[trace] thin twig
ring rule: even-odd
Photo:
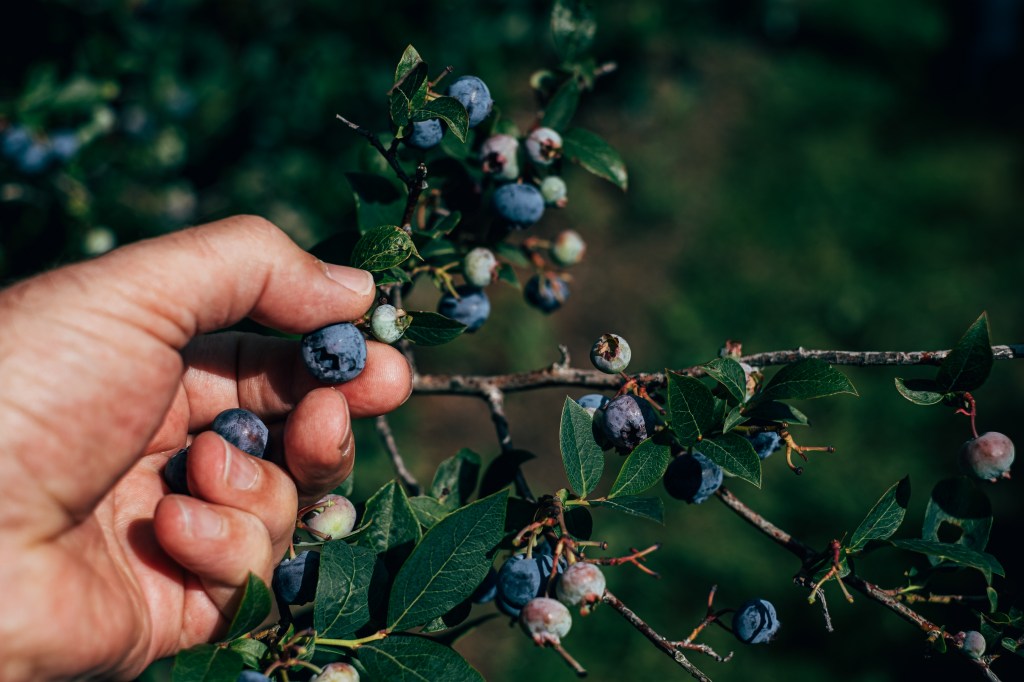
[[[376,429],[389,455],[396,473],[410,496],[416,496],[421,494],[422,488],[416,479],[406,467],[395,440],[386,416],[382,415],[375,420]]]
[[[608,604],[617,611],[635,628],[664,653],[670,657],[679,665],[690,673],[693,678],[705,682],[712,682],[710,678],[690,662],[683,653],[676,648],[671,641],[658,633],[640,617],[610,592],[606,590],[602,598],[603,602]]]
[[[411,182],[407,183],[408,193],[406,204],[402,219],[402,225],[403,229],[410,230],[413,216],[420,197],[422,193],[428,186],[426,179],[427,175],[427,165],[421,162],[417,167],[415,176]]]
[[[504,410],[504,394],[499,388],[493,388],[486,391],[483,396],[488,405],[495,428],[499,444],[504,453],[513,449],[509,423]],[[514,482],[517,495],[525,500],[533,502],[535,498],[522,472],[521,468],[517,466],[515,471]]]
[[[796,556],[805,564],[818,557],[819,553],[752,510],[742,502],[729,490],[721,485],[716,493],[718,498],[742,518]]]
[[[373,132],[347,119],[339,114],[335,114],[337,118],[353,130],[367,139],[370,143],[386,160],[401,180],[407,187],[411,187],[412,180],[400,165],[397,159],[397,137],[392,143],[389,148],[385,148],[377,135]]]

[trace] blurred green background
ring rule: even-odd
[[[711,359],[726,339],[742,340],[746,352],[798,347],[862,350],[924,350],[950,347],[982,310],[990,312],[994,343],[1024,342],[1020,278],[1023,199],[1023,9],[1020,1],[616,0],[594,4],[599,26],[594,53],[619,65],[582,103],[579,124],[598,132],[623,154],[631,173],[626,195],[574,167],[567,170],[570,206],[547,216],[534,232],[547,237],[571,226],[589,243],[588,258],[573,271],[572,296],[563,310],[548,318],[525,306],[513,288],[496,285],[493,317],[478,334],[418,354],[421,371],[490,373],[533,369],[553,362],[563,342],[580,365],[597,335],[613,330],[631,341],[635,371],[687,366]],[[131,241],[240,212],[266,215],[307,248],[355,219],[344,172],[358,168],[367,144],[335,120],[336,112],[380,131],[386,128],[385,97],[398,56],[412,42],[437,73],[444,65],[485,78],[504,114],[526,129],[535,115],[528,75],[553,62],[545,1],[345,3],[341,2],[70,0],[26,3],[1,23],[0,127],[25,124],[41,137],[70,131],[83,146],[68,160],[37,170],[0,157],[0,280],[9,281]],[[821,614],[790,581],[798,563],[715,501],[693,508],[668,499],[665,526],[595,512],[595,533],[617,553],[658,541],[666,545],[648,564],[663,575],[657,582],[628,567],[609,571],[609,587],[664,635],[681,640],[700,621],[708,587],[717,583],[722,607],[760,595],[776,604],[784,627],[772,646],[746,647],[712,627],[705,641],[737,656],[727,664],[691,657],[717,681],[971,679],[972,671],[953,657],[929,657],[922,633],[863,597],[848,606],[834,587],[827,589],[836,632],[826,634]],[[956,472],[954,454],[969,434],[968,422],[943,408],[917,408],[896,395],[892,378],[930,376],[925,368],[845,370],[862,393],[803,404],[814,425],[798,441],[836,446],[836,454],[815,456],[798,479],[777,455],[767,461],[762,491],[737,482],[733,491],[769,518],[816,547],[852,531],[885,488],[909,473],[914,494],[901,537],[917,535],[931,486]],[[467,445],[489,459],[498,452],[487,411],[476,399],[415,397],[393,417],[399,443],[415,474],[428,481],[437,462]],[[686,679],[684,673],[607,608],[576,622],[565,644],[598,680]],[[566,679],[572,674],[553,653],[537,650],[499,618],[456,647],[491,680]],[[525,470],[536,491],[563,487],[556,437],[563,390],[510,395],[509,412],[515,444],[539,455]],[[1011,578],[997,581],[1005,606],[1016,600],[1024,563],[1017,549],[1024,526],[1021,481],[986,486],[996,515],[990,546]],[[1024,443],[1024,365],[1002,361],[978,397],[980,430],[999,430]],[[369,424],[363,426],[355,498],[363,500],[392,475]],[[858,564],[861,575],[895,588],[918,558],[882,548]],[[920,609],[952,631],[978,626],[976,616],[959,606]],[[978,574],[954,573],[942,587],[977,593],[985,585]],[[1024,679],[1024,667],[1007,657],[994,666],[1004,679]],[[421,287],[409,307],[433,308],[436,294]],[[609,454],[608,483],[618,466]]]

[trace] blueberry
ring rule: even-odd
[[[80,140],[78,134],[74,131],[65,129],[52,132],[50,139],[54,156],[61,161],[68,161],[76,154],[80,147]]]
[[[542,592],[545,577],[542,573],[541,566],[536,558],[528,558],[523,554],[517,554],[509,558],[501,568],[497,577],[497,591],[496,600],[499,607],[510,607],[501,609],[509,615],[515,616],[524,605]],[[509,613],[513,608],[516,613]]]
[[[480,288],[464,285],[456,288],[457,297],[449,293],[441,297],[438,306],[438,312],[467,326],[467,332],[474,332],[482,326],[490,314],[490,302],[485,292]]]
[[[963,639],[962,647],[962,651],[971,658],[978,659],[983,655],[987,644],[983,635],[979,632],[973,630],[960,633]]]
[[[548,176],[542,182],[540,188],[541,193],[545,201],[549,205],[555,205],[563,209],[567,204],[567,186],[564,180],[558,176]]]
[[[562,154],[562,139],[559,133],[552,129],[543,127],[533,130],[527,138],[525,144],[528,156],[536,164],[542,166],[548,166],[560,158]]]
[[[732,627],[734,633],[741,642],[754,644],[767,643],[774,638],[780,626],[774,606],[768,601],[761,599],[755,599],[744,604],[737,610],[733,618]]]
[[[270,682],[270,678],[258,671],[252,670],[245,670],[240,673],[236,679],[236,682]]]
[[[439,119],[431,119],[426,121],[414,122],[412,126],[412,132],[409,136],[405,138],[405,142],[410,146],[423,150],[431,148],[439,144],[444,134],[444,130]]]
[[[399,340],[404,334],[412,320],[404,310],[400,310],[389,304],[382,304],[376,307],[371,316],[371,330],[375,338],[384,343],[390,344]]]
[[[302,339],[302,355],[307,368],[314,377],[325,383],[339,383],[346,382],[358,376],[365,367],[366,359],[366,342],[362,334],[353,324],[345,322],[329,325],[305,335]]]
[[[349,535],[355,527],[357,515],[355,507],[346,497],[335,494],[328,494],[317,502],[317,507],[303,517],[303,522],[311,529],[327,536],[331,539],[336,539]]]
[[[275,568],[272,579],[272,586],[274,591],[281,600],[288,604],[299,605],[312,601],[315,597],[319,574],[320,554],[314,551],[304,551],[292,559],[285,559]]]
[[[488,572],[484,579],[472,594],[470,598],[472,602],[480,604],[489,602],[495,599],[497,592],[497,588],[498,574],[492,566]]]
[[[590,357],[595,367],[602,372],[610,374],[618,374],[626,369],[631,359],[631,350],[629,345],[619,334],[605,333],[594,344],[591,350]]]
[[[1009,472],[1015,456],[1015,451],[1013,443],[1007,436],[998,432],[987,432],[964,443],[959,452],[959,461],[962,469],[967,473],[979,479],[995,482],[1002,478],[1009,478]]]
[[[188,448],[182,448],[167,461],[163,473],[164,479],[172,493],[185,495],[189,494],[187,479],[187,462]]]
[[[586,245],[581,236],[576,232],[572,230],[565,230],[556,237],[551,249],[551,255],[554,261],[560,265],[565,266],[570,266],[578,263],[582,260],[586,250]]]
[[[487,138],[481,146],[480,153],[480,159],[483,172],[500,180],[512,181],[518,178],[519,174],[518,152],[519,142],[514,136],[503,134],[498,134]]]
[[[26,127],[18,125],[12,125],[5,130],[0,148],[5,156],[10,159],[15,160],[19,159],[29,147],[34,143],[31,135]]]
[[[449,86],[447,94],[457,100],[466,108],[469,119],[469,127],[475,127],[480,123],[490,114],[493,103],[488,87],[481,79],[475,76],[462,76],[456,80]]]
[[[520,624],[524,631],[540,646],[560,644],[561,638],[565,637],[571,629],[572,619],[567,607],[559,601],[545,597],[538,597],[528,602],[522,609],[520,615]]]
[[[599,567],[594,564],[580,561],[567,568],[561,576],[556,587],[556,594],[559,600],[568,606],[582,605],[581,613],[585,615],[590,612],[591,606],[600,601],[605,591],[606,583],[605,577]]]
[[[477,247],[468,252],[463,261],[463,273],[466,280],[470,285],[481,288],[487,286],[493,282],[497,276],[498,262],[493,252],[483,247]]]
[[[631,394],[625,394],[613,399],[603,408],[594,413],[595,423],[605,436],[615,447],[630,451],[653,434],[656,422],[656,417],[653,409],[647,401]]]
[[[211,429],[237,448],[255,457],[262,458],[268,441],[269,432],[267,427],[258,416],[247,410],[239,408],[223,410],[213,421]]]
[[[607,405],[610,401],[608,397],[600,394],[588,394],[576,399],[576,402],[593,416],[595,411]]]
[[[747,440],[750,442],[760,459],[764,460],[781,447],[782,441],[781,437],[778,432],[772,431],[765,431],[752,436],[747,436]]]
[[[670,463],[663,477],[663,483],[669,495],[692,504],[701,504],[711,496],[723,483],[724,471],[700,452],[695,451],[691,454],[684,454],[677,457]]]
[[[350,664],[343,662],[334,662],[323,667],[321,673],[313,677],[310,682],[359,682],[360,678],[358,671]]]
[[[563,279],[551,273],[533,275],[527,282],[524,288],[524,299],[532,306],[546,313],[550,313],[560,308],[569,296],[569,287]]]
[[[49,144],[37,141],[33,141],[30,145],[16,161],[19,168],[26,174],[37,174],[46,170],[53,159],[53,152],[52,148]]]
[[[543,216],[545,205],[543,197],[537,187],[531,184],[511,183],[500,186],[495,190],[492,199],[495,210],[501,218],[514,227],[522,229],[536,223]]]

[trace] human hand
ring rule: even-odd
[[[351,382],[335,387],[320,386],[303,367],[296,341],[235,333],[199,336],[247,317],[285,332],[299,333],[364,314],[376,293],[369,273],[322,263],[295,245],[283,232],[261,218],[238,217],[124,247],[97,259],[54,270],[0,291],[0,557],[0,587],[0,679],[133,678],[154,660],[224,633],[250,571],[267,581],[289,543],[299,502],[313,502],[348,476],[354,463],[350,418],[377,415],[398,407],[412,393],[409,365],[394,348],[369,341],[367,368]],[[270,426],[275,462],[247,456],[207,429],[217,413],[232,406],[252,410]],[[188,476],[192,497],[169,494],[161,474],[165,462],[196,432],[190,448]]]

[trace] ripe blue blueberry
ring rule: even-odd
[[[240,673],[236,679],[236,682],[270,682],[270,678],[258,671],[252,670],[245,670]]]
[[[405,138],[405,142],[410,146],[423,150],[429,149],[439,144],[444,134],[444,129],[439,119],[431,119],[426,121],[416,122],[412,123],[412,131],[410,135]]]
[[[411,322],[410,318],[404,310],[400,310],[389,304],[382,304],[376,307],[371,316],[371,330],[375,338],[384,343],[390,344],[399,340],[404,334]]]
[[[528,602],[523,608],[520,614],[520,623],[522,628],[534,641],[538,646],[553,645],[559,645],[562,638],[566,636],[571,629],[572,619],[567,607],[557,600],[545,597],[538,597]]]
[[[466,280],[470,285],[481,288],[490,285],[495,279],[497,275],[498,262],[493,252],[485,247],[477,247],[467,253],[463,261],[463,273]]]
[[[255,457],[262,458],[268,441],[269,432],[267,427],[258,416],[247,410],[239,408],[233,408],[221,412],[213,421],[211,429],[237,448]]]
[[[781,437],[778,432],[772,431],[765,431],[752,436],[747,436],[747,440],[750,442],[760,459],[764,460],[781,447],[782,441]]]
[[[741,606],[736,612],[733,618],[732,627],[734,633],[741,642],[754,644],[767,643],[774,638],[780,626],[774,606],[768,601],[761,599],[754,599]]]
[[[567,186],[564,180],[558,176],[548,176],[542,181],[540,189],[545,202],[549,205],[554,205],[563,208],[567,205]]]
[[[631,350],[629,345],[619,334],[605,333],[594,344],[591,350],[590,357],[595,367],[602,372],[610,374],[618,374],[626,369],[631,359]]]
[[[968,656],[975,659],[979,658],[984,654],[987,644],[985,638],[980,632],[971,630],[959,634],[963,641],[962,646],[962,651]]]
[[[441,297],[438,306],[438,312],[467,326],[467,332],[474,332],[482,326],[490,314],[490,302],[485,292],[481,289],[467,285],[456,287],[457,297],[449,293]]]
[[[489,602],[495,599],[497,593],[498,573],[492,566],[488,572],[484,579],[472,594],[470,598],[472,602],[480,604]]]
[[[692,504],[701,504],[711,496],[722,484],[724,476],[723,470],[700,452],[695,451],[691,454],[684,454],[677,457],[670,463],[663,477],[663,482],[669,495]]]
[[[586,250],[586,245],[581,236],[576,232],[572,230],[566,230],[558,234],[553,244],[551,250],[551,255],[554,261],[560,265],[565,266],[570,266],[578,263],[582,260]]]
[[[545,207],[544,199],[537,187],[531,184],[511,183],[500,186],[495,190],[492,199],[495,210],[500,217],[514,227],[521,229],[528,227],[540,220],[543,215]]]
[[[272,588],[279,598],[287,604],[300,605],[312,601],[315,597],[319,573],[320,553],[312,551],[304,551],[292,559],[285,559],[275,568],[272,579]]]
[[[346,382],[358,376],[365,367],[366,359],[366,342],[362,334],[353,324],[345,322],[329,325],[309,333],[302,338],[302,354],[306,367],[315,378],[324,383],[339,383]]]
[[[80,147],[80,140],[78,134],[72,130],[61,129],[53,132],[50,136],[50,141],[54,156],[61,161],[68,161],[75,155]]]
[[[959,461],[962,469],[967,473],[979,479],[995,482],[1002,478],[1009,478],[1009,472],[1015,456],[1014,444],[1007,436],[998,432],[987,432],[964,443],[959,452]]]
[[[525,141],[525,146],[529,157],[536,165],[548,166],[560,158],[562,154],[562,139],[559,133],[553,129],[541,127],[532,131]]]
[[[594,417],[595,424],[602,432],[606,439],[619,449],[630,451],[653,434],[656,423],[656,416],[652,407],[647,401],[632,394],[624,394],[613,399],[603,408],[596,411]]]
[[[500,609],[508,615],[515,617],[527,602],[541,594],[544,582],[541,566],[536,557],[528,558],[523,554],[517,554],[509,558],[498,572],[497,581],[496,602]]]
[[[588,394],[576,399],[576,403],[588,411],[593,418],[595,411],[607,405],[610,401],[608,397],[600,394]]]
[[[600,601],[605,591],[606,581],[602,572],[597,565],[580,561],[567,568],[562,575],[556,586],[556,594],[559,600],[568,606],[581,605],[581,614],[586,615],[590,611],[592,606]]]
[[[551,313],[558,309],[564,304],[570,293],[568,285],[564,280],[552,273],[535,274],[529,279],[524,287],[524,299],[532,306],[546,313]]]
[[[187,479],[187,464],[188,448],[182,448],[174,455],[169,459],[165,466],[163,473],[164,479],[172,493],[185,495],[189,494]]]
[[[479,77],[466,75],[457,79],[449,86],[447,94],[457,100],[466,108],[469,119],[469,127],[475,127],[480,123],[490,114],[493,103],[488,87]]]
[[[322,668],[322,672],[312,678],[310,682],[359,682],[360,678],[358,671],[351,664],[339,661],[331,663]]]
[[[34,140],[16,161],[20,170],[27,174],[36,174],[45,171],[49,166],[53,158],[53,151],[51,146],[47,143]]]
[[[480,154],[480,159],[483,172],[500,180],[512,181],[519,177],[519,169],[518,154],[519,142],[514,136],[503,134],[498,134],[490,137],[481,145]]]
[[[346,497],[335,494],[328,494],[317,502],[317,508],[311,511],[303,517],[303,522],[311,529],[331,539],[336,539],[349,535],[355,527],[357,515],[355,507]]]

